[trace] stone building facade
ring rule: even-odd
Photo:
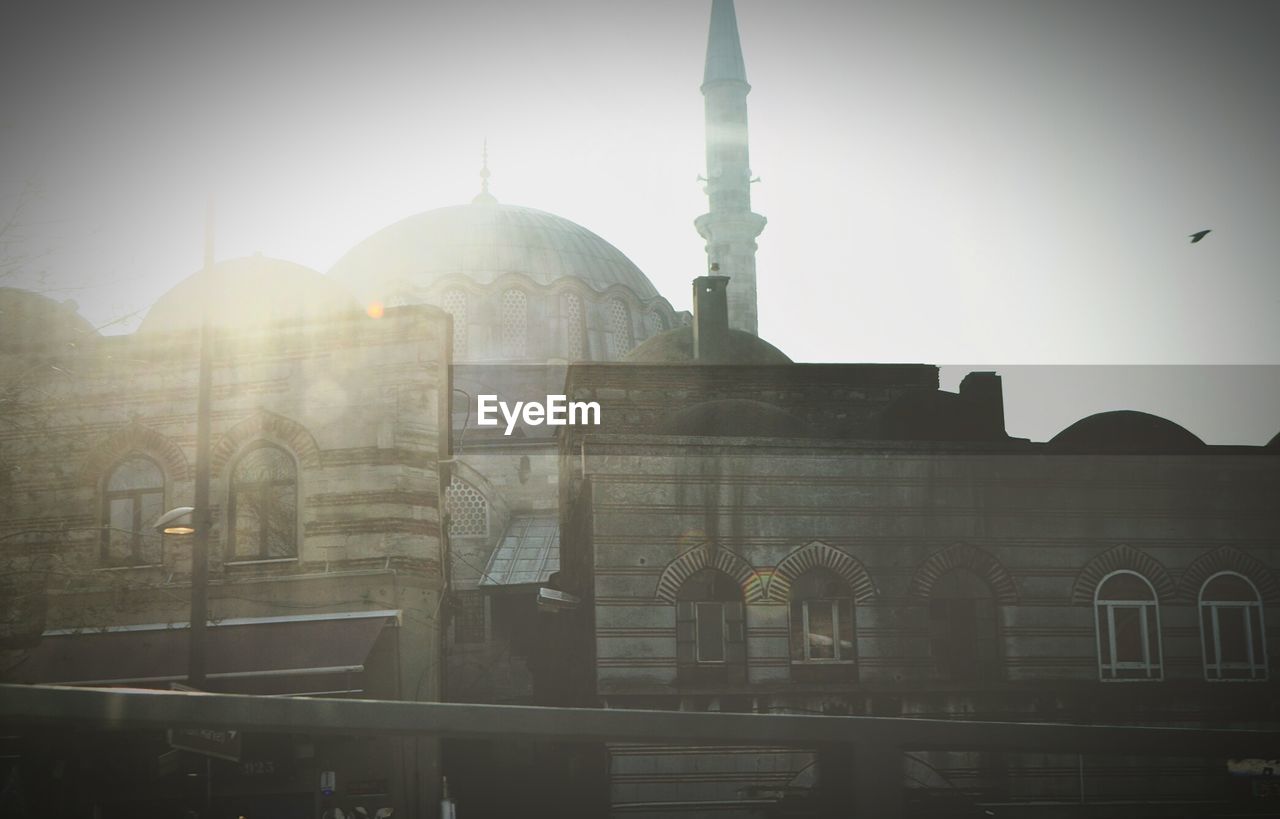
[[[558,499],[554,430],[520,426],[511,437],[477,424],[476,395],[489,394],[511,402],[562,392],[564,365],[571,361],[615,361],[649,338],[682,323],[688,315],[675,312],[647,278],[624,254],[590,230],[554,214],[499,202],[489,190],[487,159],[481,192],[470,203],[418,213],[379,231],[356,245],[330,271],[331,278],[348,286],[364,305],[431,304],[452,318],[454,471],[446,499],[454,545],[450,568],[453,584],[449,661],[453,695],[469,701],[531,702],[533,684],[527,668],[530,615],[537,586],[555,570],[556,542],[555,524]],[[540,563],[535,571],[513,574],[499,569],[519,552],[520,560]]]
[[[954,395],[937,390],[937,369],[920,365],[714,365],[674,359],[665,362],[573,366],[567,391],[606,406],[600,428],[571,428],[561,442],[564,513],[561,587],[584,599],[577,672],[588,676],[587,697],[606,707],[1198,726],[1270,726],[1280,721],[1270,669],[1277,631],[1280,458],[1274,447],[1209,447],[1172,422],[1139,413],[1107,413],[1080,421],[1045,444],[1006,437],[997,375],[974,372]],[[1263,807],[1226,776],[1224,760],[1168,761],[983,753],[919,751],[901,761],[909,802],[918,815],[1067,815],[1148,815],[1205,816]],[[786,815],[802,809],[813,782],[812,755],[794,750],[623,746],[611,748],[610,803],[616,816]],[[722,302],[719,331],[694,318],[703,339],[727,330]]]
[[[160,687],[186,680],[192,538],[154,533],[150,525],[164,510],[191,504],[195,466],[196,380],[202,312],[213,325],[210,583],[207,646],[210,689],[235,693],[346,696],[435,701],[443,695],[442,613],[446,548],[441,511],[449,448],[449,319],[428,307],[394,308],[375,320],[321,275],[284,262],[257,257],[220,263],[182,283],[153,307],[139,333],[99,337],[73,315],[34,295],[8,291],[1,306],[6,317],[51,312],[58,318],[4,337],[5,399],[0,455],[5,482],[0,530],[7,565],[5,681]],[[193,781],[210,777],[217,810],[314,817],[321,771],[334,771],[343,783],[334,804],[417,813],[438,802],[439,750],[434,743],[366,742],[247,736],[238,760],[193,769]],[[24,737],[28,794],[59,793],[58,815],[176,816],[190,783],[162,737],[146,735],[105,750],[96,744]]]
[[[193,496],[197,333],[201,313],[215,319],[210,687],[233,692],[641,708],[1187,725],[1275,725],[1276,577],[1278,448],[1210,447],[1166,420],[1124,411],[1086,418],[1047,443],[1007,437],[999,376],[974,372],[954,394],[938,390],[938,368],[921,364],[797,364],[757,335],[755,242],[766,222],[751,210],[745,71],[732,0],[713,1],[705,71],[708,213],[696,220],[712,275],[694,283],[700,322],[676,311],[628,257],[590,230],[553,214],[499,202],[487,186],[469,203],[413,215],[356,244],[325,276],[283,261],[254,258],[224,262],[174,288],[131,336],[101,337],[69,308],[31,294],[0,290],[0,600],[5,680],[158,686],[182,680],[192,554],[183,539],[153,535],[150,520]],[[179,775],[214,776],[223,810],[309,817],[332,807],[429,817],[438,804],[442,752],[432,744],[247,737],[240,763],[177,769],[162,737],[138,736],[127,742],[31,742],[17,751],[36,762],[30,787],[60,796],[53,812],[166,817],[186,794]],[[602,756],[527,743],[468,743],[444,748],[461,816],[511,816],[531,804],[584,805],[621,816],[804,816],[814,781],[814,749],[612,746]],[[917,815],[1191,816],[1263,810],[1211,761],[1199,764],[990,753],[978,750],[905,755],[902,780]],[[512,401],[558,394],[601,403],[603,426],[583,429],[518,426],[512,435],[476,424],[478,394]],[[538,612],[535,596],[546,585],[581,598],[578,611]],[[321,771],[338,773],[338,794],[324,802],[314,787]]]

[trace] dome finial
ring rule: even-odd
[[[488,163],[487,138],[484,139],[482,151],[482,167],[480,171],[481,183],[481,191],[472,201],[473,204],[496,204],[497,200],[489,191],[489,186],[488,182],[490,174]]]

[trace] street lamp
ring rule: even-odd
[[[194,507],[178,507],[167,512],[158,518],[153,525],[153,529],[160,534],[171,535],[189,535],[195,532],[193,517]]]
[[[206,681],[206,657],[205,634],[208,616],[208,546],[212,517],[210,513],[210,445],[212,358],[212,333],[207,311],[201,324],[197,407],[195,480],[193,506],[175,508],[160,516],[152,526],[159,533],[173,535],[194,535],[192,553],[188,685],[199,690],[204,690]]]
[[[210,444],[213,334],[208,305],[213,289],[213,208],[211,200],[206,217],[206,239],[203,275],[205,291],[201,310],[197,404],[195,473],[193,506],[169,510],[156,521],[153,528],[165,534],[194,535],[192,552],[188,685],[199,690],[206,689],[206,654],[205,635],[208,616],[208,546],[212,519],[210,507]]]

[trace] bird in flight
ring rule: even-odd
[[[1190,234],[1190,243],[1196,243],[1202,240],[1212,230],[1206,229]]]

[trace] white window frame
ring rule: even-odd
[[[1095,588],[1094,601],[1094,611],[1095,631],[1100,680],[1104,682],[1144,682],[1161,681],[1163,677],[1163,654],[1158,595],[1149,580],[1138,572],[1130,570],[1117,570],[1108,574],[1099,581]],[[1143,659],[1139,662],[1116,662],[1115,610],[1124,608],[1139,608]],[[1109,580],[1120,574],[1133,575],[1141,580],[1151,592],[1151,600],[1101,600],[1099,594]],[[1103,658],[1099,611],[1106,608],[1106,626],[1108,630],[1109,657]],[[1159,663],[1153,663],[1151,647],[1148,637],[1151,616],[1155,619],[1155,634],[1157,654],[1160,658]],[[1145,670],[1146,677],[1116,677],[1116,671]]]
[[[1254,682],[1267,681],[1269,673],[1266,652],[1265,619],[1260,596],[1256,587],[1249,578],[1233,571],[1221,571],[1206,579],[1201,586],[1198,597],[1198,606],[1205,679],[1209,682]],[[1250,677],[1226,677],[1220,676],[1224,665],[1221,659],[1221,635],[1218,613],[1221,608],[1239,608],[1244,610],[1245,638],[1249,658],[1246,664],[1235,663],[1224,666],[1232,670],[1245,670],[1250,673]],[[1212,581],[1223,576],[1232,576],[1243,580],[1253,592],[1254,598],[1252,602],[1234,601],[1205,601],[1204,591]],[[1260,634],[1258,642],[1262,650],[1262,658],[1254,657],[1253,621],[1252,610],[1257,610]],[[1205,635],[1204,612],[1206,608],[1210,609],[1213,632],[1213,662],[1210,661],[1209,635]],[[1218,676],[1211,676],[1211,671],[1216,672]]]
[[[804,649],[804,662],[817,664],[828,663],[847,663],[852,662],[852,658],[846,658],[842,656],[841,642],[840,598],[814,598],[802,600],[802,631],[801,635]],[[833,657],[829,658],[817,657],[812,657],[810,653],[810,626],[810,604],[823,604],[830,606],[833,631]]]
[[[694,613],[694,631],[695,659],[698,664],[721,665],[726,664],[728,655],[727,624],[725,617],[725,605],[723,601],[695,601],[693,605]],[[700,626],[703,606],[716,606],[719,612],[720,626],[720,659],[706,659],[702,656],[703,652],[703,644]]]

